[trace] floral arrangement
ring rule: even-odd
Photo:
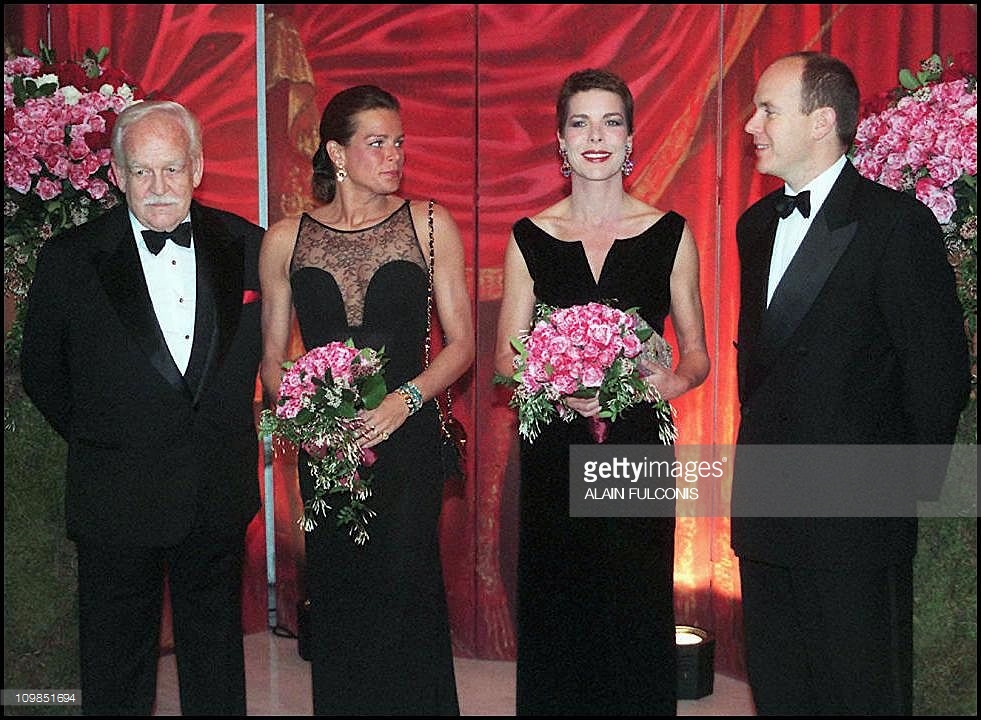
[[[972,52],[944,59],[935,54],[923,62],[918,73],[904,68],[899,74],[900,86],[878,96],[864,106],[851,153],[853,163],[862,175],[895,189],[913,194],[932,210],[942,227],[950,261],[955,268],[959,296],[964,309],[967,332],[972,338],[974,374],[976,378],[977,254],[977,99],[976,57]]]
[[[38,55],[29,53],[4,61],[4,292],[20,302],[25,298],[33,277],[37,255],[42,243],[63,230],[84,223],[119,203],[123,196],[109,176],[111,130],[119,112],[143,97],[133,80],[105,63],[109,50],[103,47],[98,53],[88,49],[81,60],[58,62],[53,51],[41,43]]]
[[[614,421],[627,408],[642,402],[651,403],[658,420],[660,440],[671,445],[677,437],[671,406],[660,397],[654,385],[645,382],[645,362],[659,362],[670,368],[670,347],[639,315],[636,308],[622,311],[601,302],[562,308],[537,304],[534,324],[526,336],[510,339],[516,353],[513,376],[496,376],[495,382],[513,386],[514,390],[510,404],[518,410],[519,434],[532,443],[540,435],[542,427],[558,418],[569,423],[578,415],[562,402],[564,396],[590,397],[597,394],[602,409],[592,427],[594,439],[601,443],[605,436],[605,423]]]
[[[334,342],[312,349],[293,362],[286,364],[275,409],[262,411],[259,424],[260,430],[296,445],[308,453],[308,463],[314,479],[314,495],[305,502],[303,515],[298,521],[307,532],[317,527],[317,516],[326,518],[332,508],[328,501],[329,496],[341,494],[347,495],[347,504],[337,511],[337,527],[348,525],[350,535],[359,546],[368,541],[367,522],[375,513],[364,504],[371,494],[371,476],[365,471],[375,460],[373,450],[362,448],[358,440],[358,430],[363,426],[358,410],[378,407],[387,392],[382,370],[387,361],[383,352],[367,348],[357,349],[349,339],[345,342]]]

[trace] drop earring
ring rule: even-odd
[[[571,176],[572,172],[572,169],[568,159],[567,151],[560,148],[559,153],[562,159],[562,163],[560,167],[560,171],[563,176],[567,178]]]
[[[338,165],[336,171],[336,178],[338,183],[344,182],[348,175],[347,171],[345,169],[342,165]]]
[[[625,156],[621,168],[622,176],[629,176],[632,172],[634,168],[634,164],[630,157],[632,150],[632,146],[627,145],[625,149]]]

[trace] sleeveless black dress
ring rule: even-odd
[[[378,458],[371,468],[373,493],[366,504],[378,514],[368,522],[369,540],[357,547],[344,528],[337,528],[333,518],[318,519],[318,528],[305,534],[307,587],[311,605],[311,639],[314,714],[351,715],[458,715],[452,652],[437,532],[443,488],[438,459],[438,421],[434,403],[428,402],[386,441],[374,447]],[[428,286],[426,257],[414,227],[408,201],[380,223],[362,230],[342,231],[321,224],[303,214],[291,263],[293,301],[305,348],[353,338],[357,347],[383,348],[388,359],[384,374],[390,391],[422,372]],[[310,498],[313,483],[303,452],[298,465],[302,498]]]
[[[673,600],[674,518],[573,518],[569,516],[569,445],[594,443],[587,420],[579,416],[572,422],[553,421],[532,444],[521,440],[521,468],[517,611],[517,714],[676,715],[676,657]],[[513,225],[513,233],[532,277],[537,301],[561,307],[603,301],[624,309],[634,307],[661,335],[670,306],[670,276],[685,220],[671,211],[638,236],[616,240],[606,258],[598,284],[594,279],[582,244],[555,239],[525,217]],[[632,407],[610,425],[605,444],[660,444],[657,422],[648,404]]]

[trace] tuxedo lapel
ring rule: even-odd
[[[766,306],[770,261],[773,250],[777,225],[777,217],[775,213],[766,213],[766,221],[761,221],[759,229],[749,235],[754,243],[753,247],[741,249],[741,262],[743,266],[741,277],[743,302],[747,305],[743,308],[744,326],[741,332],[742,336],[755,338],[759,336],[763,315],[766,310]]]
[[[221,223],[213,222],[213,218],[195,203],[192,207],[191,212],[196,261],[197,288],[195,334],[189,370],[194,369],[191,389],[197,402],[214,373],[220,366],[237,328],[241,308],[244,256],[240,247],[227,232]]]
[[[760,337],[762,347],[778,348],[790,337],[813,303],[855,233],[857,222],[835,230],[828,228],[825,214],[819,213],[812,224],[801,245],[776,289],[770,303],[762,318]]]
[[[762,199],[741,218],[737,230],[737,237],[740,266],[740,306],[738,326],[738,341],[734,344],[737,350],[737,369],[740,399],[744,398],[755,382],[759,367],[757,347],[759,343],[761,321],[766,306],[767,288],[770,259],[773,248],[777,223],[776,213],[772,211],[772,198],[776,193]]]
[[[187,393],[187,388],[184,379],[169,350],[154,312],[128,215],[123,207],[108,235],[114,244],[108,250],[97,270],[104,291],[119,320],[131,333],[154,367],[176,390]]]
[[[768,353],[781,347],[795,331],[815,301],[842,255],[855,235],[858,225],[857,220],[847,218],[845,213],[852,190],[852,182],[848,172],[851,164],[847,165],[814,220],[777,287],[769,305],[763,313],[760,327],[759,346],[763,356],[762,361],[766,365]]]
[[[214,338],[216,330],[215,311],[210,275],[201,257],[202,253],[197,239],[195,239],[196,285],[194,335],[187,368],[184,377],[196,404],[208,365],[208,361],[215,343]]]

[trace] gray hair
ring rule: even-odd
[[[182,105],[176,102],[167,100],[145,100],[133,104],[124,109],[118,116],[112,130],[111,143],[112,152],[117,162],[123,162],[125,158],[124,141],[125,134],[130,127],[151,114],[160,113],[168,115],[179,123],[185,131],[189,139],[189,151],[192,156],[199,156],[202,152],[202,136],[200,124],[196,117]]]

